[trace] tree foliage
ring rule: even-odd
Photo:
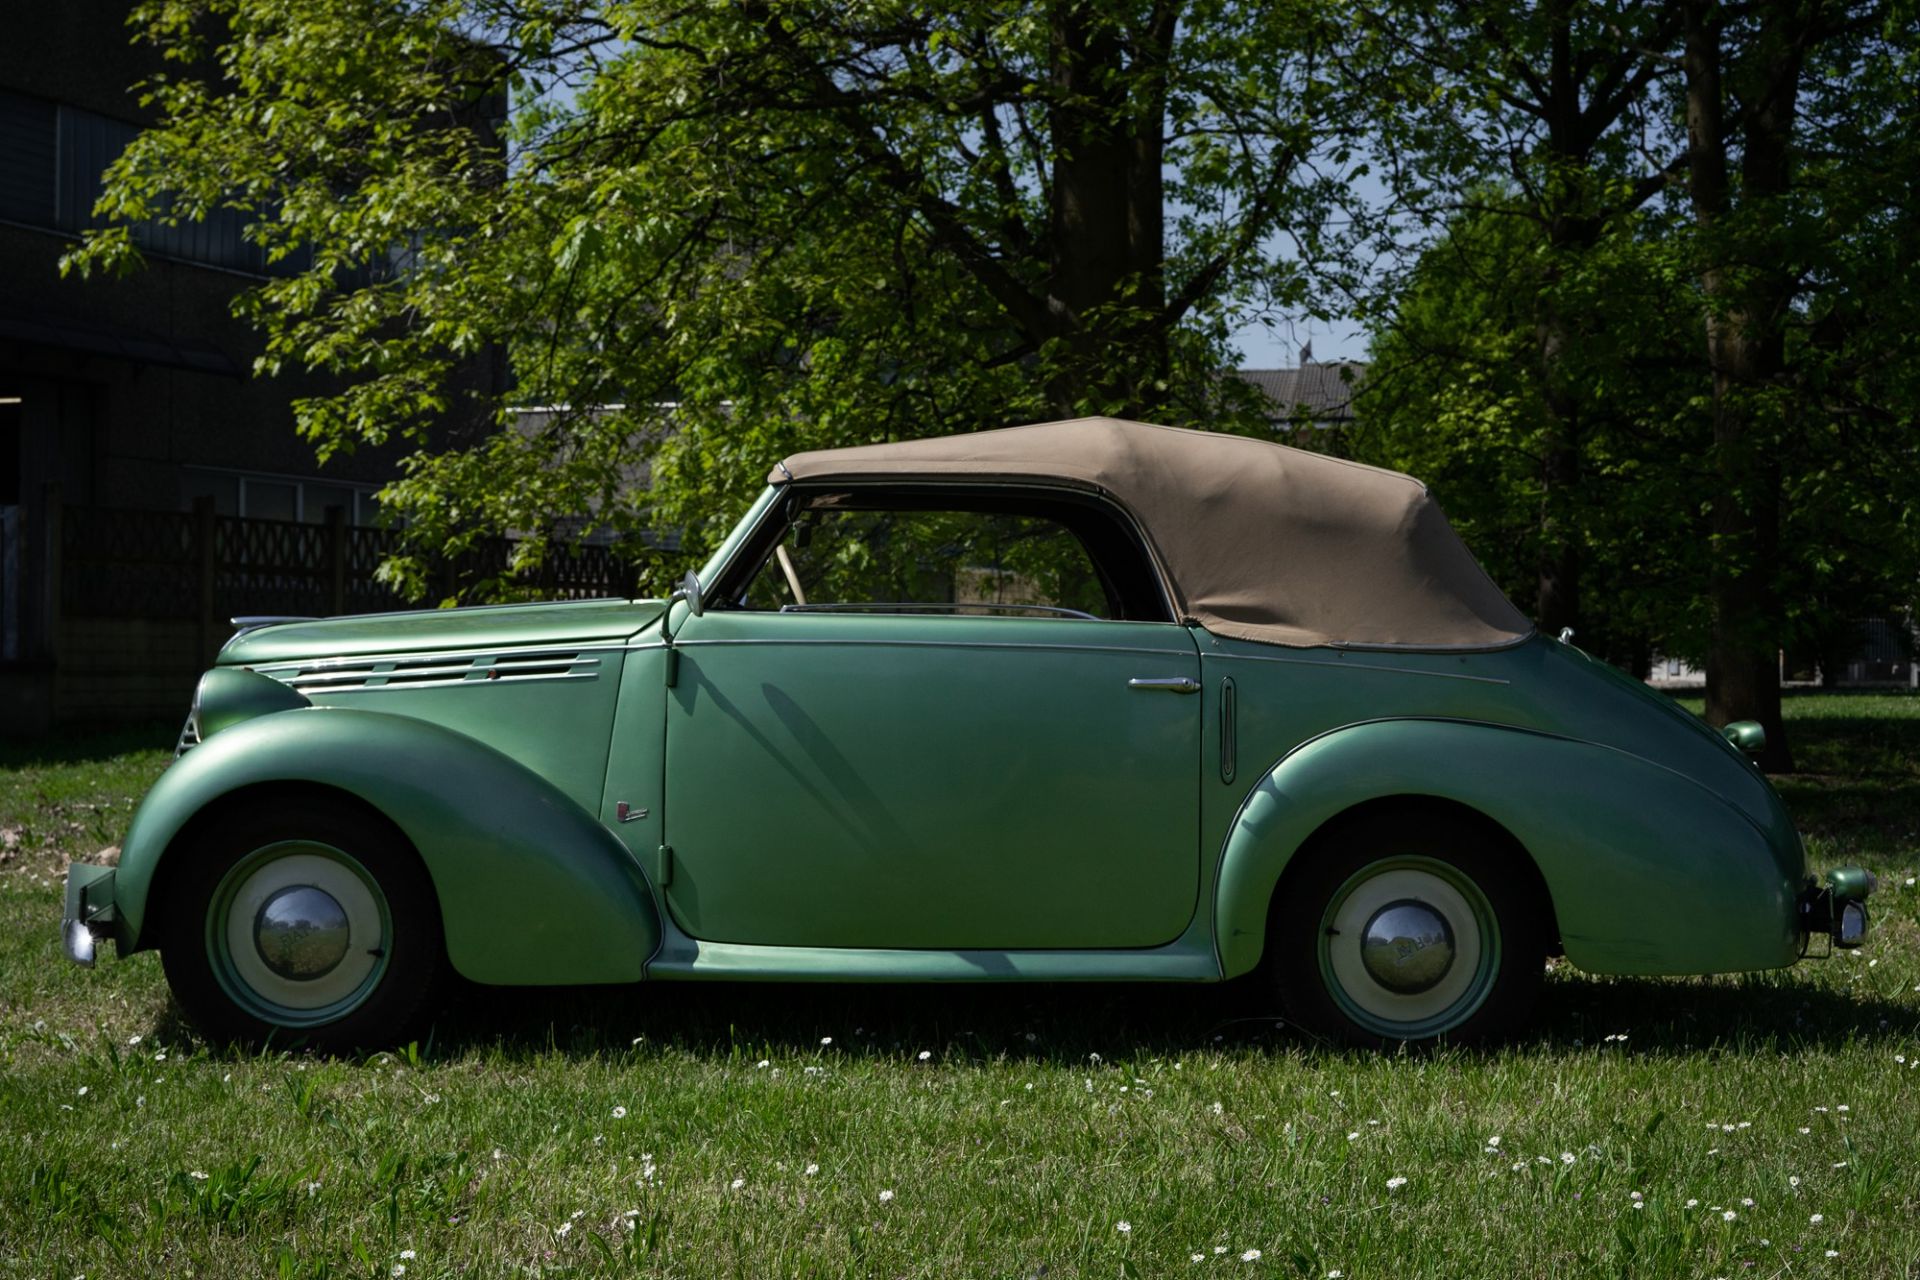
[[[1577,250],[1554,251],[1537,223],[1490,205],[1460,216],[1446,235],[1422,255],[1374,339],[1375,363],[1356,404],[1356,455],[1426,479],[1503,589],[1516,600],[1528,600],[1562,542],[1581,549],[1581,612],[1571,620],[1583,646],[1628,669],[1643,669],[1656,638],[1668,652],[1697,653],[1703,639],[1697,602],[1707,563],[1699,532],[1703,503],[1706,418],[1695,400],[1703,364],[1691,349],[1698,308],[1683,267],[1663,245],[1623,231]],[[1549,308],[1570,318],[1550,393],[1541,361],[1537,316]],[[1557,483],[1549,453],[1564,446],[1568,417],[1580,423],[1579,484]]]
[[[1436,70],[1433,93],[1398,101],[1384,133],[1401,199],[1442,232],[1375,300],[1376,368],[1359,410],[1363,455],[1425,470],[1469,526],[1485,526],[1507,589],[1521,599],[1537,563],[1539,616],[1575,625],[1614,660],[1640,666],[1652,645],[1708,667],[1710,719],[1759,718],[1769,730],[1771,766],[1791,763],[1779,712],[1776,653],[1823,649],[1848,618],[1911,604],[1920,564],[1912,529],[1914,423],[1912,182],[1916,167],[1915,10],[1904,0],[1787,0],[1738,6],[1703,0],[1549,5],[1517,12],[1500,3],[1436,6],[1412,0],[1376,18],[1403,58]],[[1452,128],[1445,117],[1477,100],[1475,123]]]
[[[1314,256],[1338,251],[1328,213],[1345,194],[1363,124],[1334,58],[1344,34],[1333,10],[1312,0],[1086,0],[926,7],[911,3],[682,5],[675,0],[146,0],[134,20],[174,68],[146,88],[161,117],[113,168],[103,209],[120,221],[70,258],[82,270],[136,262],[131,222],[188,218],[222,204],[260,211],[250,233],[281,255],[312,245],[313,268],[253,290],[244,305],[268,336],[263,372],[302,365],[338,376],[340,392],[299,404],[299,425],[323,454],[398,437],[416,446],[386,500],[419,550],[451,550],[484,533],[518,531],[531,558],[559,512],[624,533],[675,528],[692,552],[709,545],[775,459],[793,450],[1108,411],[1236,430],[1260,425],[1255,396],[1220,373],[1237,323],[1303,303],[1303,273],[1269,251],[1285,235]],[[556,406],[539,429],[516,428],[501,402],[454,403],[456,369],[492,343],[508,348],[516,381],[506,402]],[[418,586],[419,558],[394,567]],[[450,416],[479,428],[435,433]]]

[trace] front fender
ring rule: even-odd
[[[1245,799],[1222,848],[1214,923],[1224,972],[1229,977],[1255,968],[1263,950],[1272,895],[1289,861],[1324,823],[1357,805],[1391,797],[1438,797],[1467,806],[1502,826],[1530,853],[1547,885],[1568,960],[1589,972],[1628,974],[1714,973],[1778,967],[1794,962],[1801,944],[1794,900],[1804,876],[1803,855],[1790,829],[1771,838],[1734,806],[1680,773],[1616,749],[1525,730],[1448,720],[1398,720],[1355,725],[1314,738],[1285,756]]]
[[[421,855],[439,897],[449,958],[457,971],[476,982],[509,985],[631,982],[637,980],[660,941],[659,915],[643,873],[614,835],[551,784],[488,745],[430,722],[372,711],[320,707],[265,714],[220,732],[173,764],[142,802],[123,845],[114,898],[131,951],[154,944],[148,917],[149,895],[163,858],[191,856],[175,839],[195,816],[222,797],[262,784],[306,783],[335,788],[365,800],[399,827]]]

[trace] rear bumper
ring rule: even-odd
[[[118,914],[114,905],[115,868],[76,863],[69,867],[66,884],[65,906],[61,927],[62,946],[67,958],[85,967],[94,966],[97,941],[107,938],[117,939]]]
[[[1798,899],[1799,916],[1803,938],[1810,941],[1815,935],[1826,935],[1835,947],[1852,949],[1864,944],[1870,920],[1866,900],[1876,886],[1875,876],[1859,868],[1843,868],[1828,872],[1823,882],[1810,876]]]

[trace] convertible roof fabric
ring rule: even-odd
[[[1457,536],[1424,485],[1408,476],[1250,438],[1108,418],[1086,418],[977,433],[794,454],[773,470],[770,483],[896,479],[1056,481],[1103,492],[1133,513],[1161,560],[1180,611],[1215,634],[1276,645],[1483,649],[1513,644],[1532,634],[1532,625],[1501,593]]]

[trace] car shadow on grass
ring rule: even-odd
[[[627,1050],[637,1042],[703,1056],[752,1058],[815,1053],[829,1036],[833,1052],[909,1058],[927,1050],[944,1060],[1028,1060],[1056,1064],[1085,1061],[1092,1052],[1109,1061],[1221,1050],[1337,1056],[1347,1052],[1286,1023],[1268,983],[1256,977],[1222,984],[865,985],[861,984],[649,984],[609,988],[465,988],[451,1003],[421,1047],[434,1058],[482,1052],[518,1057],[556,1052],[584,1056]],[[1641,1055],[1692,1055],[1724,1051],[1831,1052],[1857,1043],[1909,1043],[1920,1030],[1920,1010],[1879,994],[1839,991],[1792,976],[1689,980],[1593,978],[1564,972],[1550,980],[1531,1022],[1512,1041],[1474,1053],[1578,1052],[1614,1045]]]

